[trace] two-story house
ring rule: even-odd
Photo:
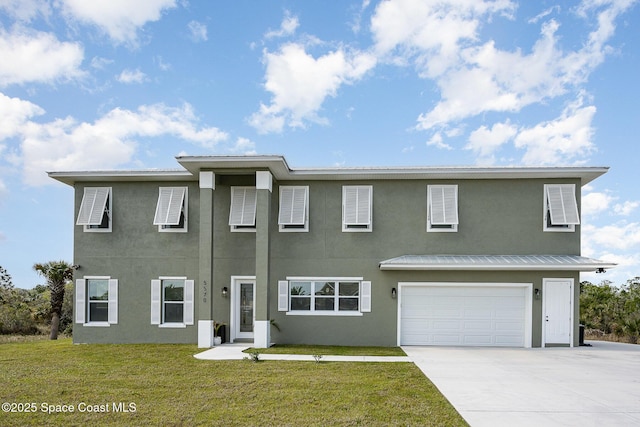
[[[213,345],[214,321],[227,324],[226,341],[251,341],[259,348],[275,343],[295,343],[348,345],[453,345],[535,347],[578,344],[579,272],[607,269],[614,265],[580,256],[580,188],[608,171],[601,167],[397,167],[294,169],[281,156],[184,156],[176,158],[182,169],[161,170],[49,172],[49,176],[74,188],[74,264],[80,265],[76,273],[74,343],[197,343],[201,348]]]

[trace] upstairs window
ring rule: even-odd
[[[571,232],[575,231],[575,225],[579,225],[580,222],[574,184],[545,184],[544,189],[544,231],[560,231]]]
[[[459,220],[458,219],[458,185],[429,185],[427,188],[427,232],[457,232]]]
[[[111,194],[112,192],[110,187],[85,187],[84,192],[77,219],[76,225],[84,225],[84,232],[112,232],[112,199]]]
[[[343,186],[342,209],[342,232],[368,232],[372,231],[372,200],[373,186]]]
[[[160,187],[158,200],[155,213],[153,224],[158,226],[158,231],[163,232],[187,232],[187,209],[188,205],[187,198],[187,187]]]
[[[255,232],[256,226],[256,216],[257,192],[255,187],[231,187],[231,200],[229,220],[231,231],[239,232],[244,231]]]
[[[307,232],[309,229],[309,223],[308,219],[309,213],[309,186],[280,186],[280,198],[278,224],[280,232]]]

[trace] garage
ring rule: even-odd
[[[532,285],[524,283],[399,283],[399,345],[469,346],[531,347],[531,299]]]

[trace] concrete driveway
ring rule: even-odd
[[[472,427],[494,426],[640,426],[640,345],[634,345],[594,341],[589,341],[592,347],[528,349],[474,348],[450,347],[402,347],[407,354],[438,388]]]

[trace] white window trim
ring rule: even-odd
[[[309,232],[309,186],[280,186],[279,195],[280,195],[278,221],[280,232]],[[288,221],[283,221],[281,217],[283,210],[283,192],[283,191],[292,190],[295,196],[296,190],[304,190],[304,220],[302,223],[296,222],[295,224],[292,220]],[[291,201],[292,205],[291,210],[294,211],[295,198],[292,197]],[[291,216],[293,216],[292,212]]]
[[[257,200],[257,191],[256,187],[246,186],[231,186],[230,200],[229,223],[231,233],[232,232],[249,232],[256,233],[256,222]],[[234,223],[233,219],[234,207],[234,193],[241,190],[244,192],[244,196],[246,201],[246,190],[254,190],[255,198],[253,214],[253,223]],[[244,218],[246,205],[247,204],[243,203],[241,217]]]
[[[83,225],[83,232],[101,233],[105,233],[112,232],[113,212],[113,206],[112,187],[85,187],[84,189],[83,198],[79,210],[76,225]],[[105,201],[105,206],[102,211],[103,213],[100,218],[102,219],[105,209],[108,217],[108,228],[92,228],[92,225],[100,225],[98,224],[90,224],[86,222],[80,220],[80,215],[83,209],[87,192],[87,190],[96,190],[102,188],[106,188],[108,191],[107,197]],[[93,210],[93,207],[90,209]]]
[[[75,292],[75,323],[79,323],[86,327],[109,327],[114,324],[118,324],[118,279],[113,279],[109,276],[85,276],[81,279],[76,280],[74,292]],[[89,315],[90,303],[87,290],[88,280],[107,280],[109,292],[107,301],[108,305],[108,321],[89,321]]]
[[[346,185],[342,187],[342,232],[372,232],[373,226],[372,214],[373,200],[373,185]],[[347,191],[356,189],[355,214],[358,218],[360,207],[357,199],[360,197],[360,190],[368,189],[369,198],[367,210],[368,218],[364,222],[357,219],[354,221],[347,222]]]
[[[574,196],[573,201],[576,205],[576,210],[578,209],[577,205],[577,201],[575,197],[575,184],[545,184],[544,187],[543,219],[543,232],[575,232],[575,224],[549,225],[550,219],[549,220],[550,210],[548,204],[548,186],[571,186],[573,190],[573,194]],[[579,210],[578,215],[579,217]]]
[[[194,281],[189,279],[185,276],[162,276],[151,281],[151,324],[156,325],[160,328],[185,328],[189,325],[193,325],[195,296],[195,290]],[[164,307],[162,285],[163,280],[184,280],[183,307],[183,322],[163,322],[163,311]],[[159,292],[159,295],[155,295],[155,292]]]
[[[459,223],[458,212],[458,185],[427,185],[427,232],[457,232]],[[432,190],[435,188],[454,188],[455,200],[455,219],[451,222],[439,224],[432,224]]]
[[[159,187],[159,193],[158,202],[156,208],[156,213],[154,217],[154,225],[158,225],[158,232],[179,233],[188,233],[188,187]],[[157,221],[158,211],[162,194],[163,189],[171,189],[173,198],[173,193],[177,190],[185,190],[182,199],[181,212],[184,216],[184,226],[180,228],[170,226],[175,225],[179,224],[170,224],[166,221]]]
[[[363,313],[371,311],[371,282],[364,281],[362,277],[306,277],[290,276],[284,281],[278,281],[278,307],[279,311],[286,311],[285,315],[302,316],[343,316],[348,317],[363,316]],[[358,311],[342,311],[338,310],[339,304],[336,304],[333,311],[323,310],[314,311],[313,302],[310,310],[291,310],[291,298],[289,285],[292,281],[295,282],[359,282]],[[366,289],[369,292],[366,296],[363,291]],[[339,301],[338,294],[333,297]],[[315,296],[310,295],[312,302]],[[363,301],[367,307],[363,308]],[[285,299],[285,289],[286,291],[286,302]]]

